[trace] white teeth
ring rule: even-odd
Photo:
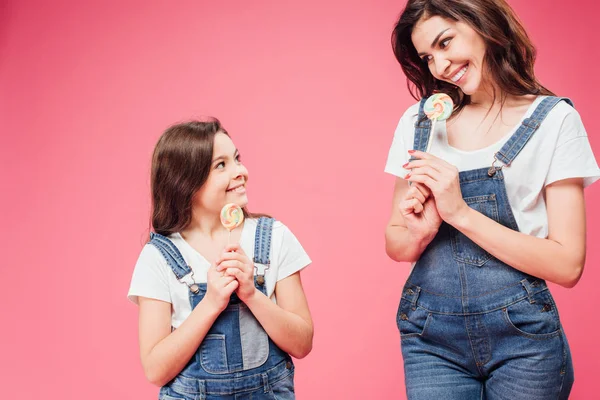
[[[468,66],[465,66],[454,76],[450,79],[454,82],[456,82],[466,73]]]
[[[245,188],[242,184],[242,186],[237,187],[233,189],[229,189],[228,192],[242,192],[246,189]]]

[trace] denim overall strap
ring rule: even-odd
[[[415,127],[413,149],[424,152],[426,151],[428,143],[431,138],[431,121],[424,112],[424,106],[427,99],[425,98],[420,101],[419,112]],[[411,161],[415,158],[411,157]]]
[[[258,221],[255,238],[254,257],[253,259],[255,267],[257,271],[256,283],[262,286],[264,283],[264,276],[265,272],[270,266],[270,251],[271,247],[272,231],[274,220],[273,218],[261,217]]]
[[[522,124],[515,133],[496,154],[495,158],[507,166],[511,164],[527,143],[539,127],[547,115],[560,101],[564,101],[573,107],[573,102],[567,98],[550,96],[543,99],[541,103],[536,108],[531,116],[523,120]]]
[[[169,238],[157,233],[151,232],[149,244],[154,245],[161,253],[176,276],[179,281],[187,284],[192,292],[197,293],[198,289],[193,277],[193,272],[189,265],[185,261],[181,253],[174,243]],[[191,282],[184,281],[183,278],[191,273]]]

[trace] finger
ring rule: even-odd
[[[217,261],[217,265],[218,264],[224,261],[231,260],[236,260],[242,262],[246,262],[248,261],[248,257],[246,255],[239,252],[223,252]]]
[[[224,249],[224,252],[235,252],[241,249],[241,245],[240,247],[239,243],[233,243],[231,244],[227,244]]]
[[[430,189],[425,186],[425,185],[418,183],[413,183],[412,187],[420,191],[422,194],[426,199],[430,197],[431,193]]]
[[[244,271],[239,270],[241,269],[233,268],[229,268],[225,271],[225,275],[229,277],[233,277],[239,281],[239,280],[243,280],[247,278],[247,277],[244,273]]]
[[[217,267],[217,271],[223,271],[230,268],[244,269],[244,264],[237,260],[225,260],[227,261],[222,261]]]
[[[420,183],[428,187],[432,192],[432,193],[436,191],[437,187],[438,187],[437,182],[427,175],[412,175],[407,178],[407,181]]]
[[[235,243],[233,244],[229,244],[225,246],[224,251],[225,254],[229,254],[233,253],[235,254],[239,254],[243,256],[247,256],[243,249],[239,243]]]
[[[439,171],[444,169],[434,160],[413,160],[404,165],[403,166],[404,169],[411,170],[421,167],[426,167],[428,166],[435,169]]]
[[[409,199],[401,202],[399,207],[400,207],[401,214],[404,216],[414,213],[415,206],[420,202],[418,200],[413,198],[414,199]]]
[[[422,203],[421,202],[417,202],[414,206],[414,213],[417,214],[421,213],[422,212],[424,208]]]
[[[231,282],[224,286],[226,293],[230,294],[234,292],[239,286],[239,282],[237,280],[233,279],[232,282]]]
[[[418,202],[424,203],[426,200],[425,196],[422,194],[420,190],[414,187],[411,187],[407,192],[405,198],[405,199],[409,199],[414,198],[418,200],[420,201]]]
[[[438,166],[441,169],[451,169],[455,167],[444,160],[437,157],[429,153],[422,152],[417,150],[410,150],[409,153],[411,156],[420,160],[424,160],[430,163],[430,164]],[[414,159],[411,163],[415,163]]]
[[[442,178],[443,174],[439,171],[429,166],[426,166],[422,167],[415,168],[404,178],[408,180],[410,176],[422,175],[426,175],[433,179],[433,180],[438,181]]]

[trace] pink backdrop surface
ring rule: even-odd
[[[250,173],[250,210],[268,212],[289,225],[314,261],[303,277],[316,328],[313,352],[297,364],[296,386],[299,399],[404,399],[403,372],[394,313],[410,266],[393,262],[385,256],[383,231],[390,211],[393,177],[382,172],[396,124],[403,111],[414,102],[405,89],[405,79],[391,52],[390,33],[404,1],[189,1],[185,2],[109,1],[0,1],[0,146],[3,228],[0,232],[3,256],[0,270],[2,317],[0,336],[2,399],[153,399],[158,390],[145,380],[139,360],[137,342],[137,308],[125,299],[132,270],[148,232],[150,155],[159,134],[171,123],[209,114],[220,118],[241,151]],[[593,31],[597,23],[595,0],[557,1],[511,0],[539,51],[537,72],[542,82],[558,94],[572,98],[586,125],[596,156],[600,156],[600,123],[598,117],[598,43]],[[572,399],[590,399],[598,379],[600,348],[598,344],[600,260],[600,183],[587,190],[588,218],[588,257],[584,277],[573,290],[552,286],[573,351],[576,373]]]

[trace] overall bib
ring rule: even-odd
[[[161,388],[158,400],[295,400],[293,381],[294,367],[290,356],[279,348],[270,338],[245,304],[233,293],[227,306],[216,320],[206,335],[199,348],[183,370],[169,383]],[[189,300],[193,310],[206,295],[207,283],[188,283],[183,278],[190,274],[193,282],[193,272],[183,258],[176,246],[166,237],[152,232],[150,243],[157,247],[178,279],[189,287]],[[254,277],[255,287],[263,293],[267,294],[264,273],[269,266],[273,218],[259,218],[255,239],[254,263],[258,273]]]
[[[538,400],[567,399],[574,379],[569,347],[559,319],[557,308],[544,280],[528,275],[496,259],[455,228],[443,221],[438,233],[417,262],[404,287],[397,315],[397,324],[400,332],[407,394],[410,400],[430,399],[459,400],[483,399]],[[569,99],[546,97],[496,154],[492,167],[459,172],[459,180],[463,198],[470,207],[512,230],[519,231],[508,200],[502,169],[497,162],[510,166],[552,108],[562,100],[572,105]],[[414,150],[425,151],[430,134],[430,122],[424,114],[422,100],[415,130]]]

